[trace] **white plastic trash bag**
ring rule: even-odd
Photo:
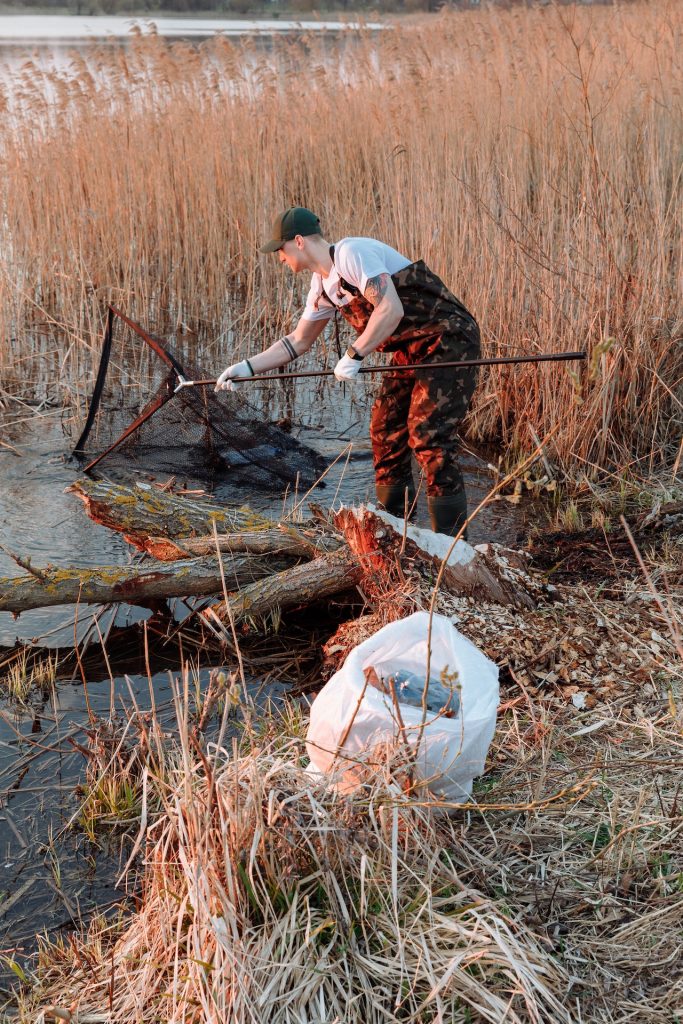
[[[359,785],[358,764],[373,751],[407,741],[412,751],[415,781],[440,799],[458,802],[471,795],[473,778],[483,772],[487,751],[494,733],[498,700],[498,667],[456,630],[447,616],[432,615],[431,635],[430,684],[427,689],[428,709],[425,717],[422,702],[426,672],[430,615],[419,611],[408,618],[389,624],[355,648],[312,703],[307,739],[307,750],[313,771],[339,773],[338,789],[348,793]]]

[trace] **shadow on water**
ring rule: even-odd
[[[36,934],[45,931],[54,938],[101,908],[112,907],[122,895],[114,886],[126,854],[115,840],[96,847],[79,831],[65,827],[79,808],[78,785],[84,774],[84,757],[70,742],[82,743],[89,723],[84,686],[73,679],[59,681],[49,697],[27,707],[0,696],[0,954],[20,961],[35,949]],[[80,502],[63,490],[79,476],[78,467],[66,461],[69,448],[58,411],[47,409],[22,416],[22,424],[4,428],[0,456],[0,528],[3,547],[33,561],[36,566],[50,562],[65,566],[91,566],[129,563],[132,553],[120,535],[96,525],[85,515]],[[334,465],[327,475],[325,488],[308,496],[323,505],[364,502],[373,498],[372,458],[367,433],[367,410],[356,401],[326,409],[326,424],[310,424],[297,434]],[[64,606],[25,612],[16,620],[8,613],[0,613],[0,648],[10,649],[19,641],[42,648],[63,649],[81,643],[92,622],[93,609],[81,609],[75,628],[73,606]],[[117,664],[113,681],[96,658],[87,668],[88,697],[94,714],[109,718],[112,701],[119,712],[135,698],[143,711],[151,706],[150,686],[138,653],[125,668]],[[506,504],[492,506],[472,525],[472,541],[494,540],[514,545],[524,533],[523,512]],[[299,502],[305,517],[307,496],[241,492],[226,484],[213,492],[218,500],[251,506],[277,517]],[[171,729],[174,717],[170,676],[180,668],[176,649],[166,670],[151,672],[154,703]],[[491,489],[491,476],[482,457],[465,451],[462,460],[471,508]],[[115,630],[151,616],[145,609],[124,607],[112,611],[108,627]],[[5,551],[0,551],[0,575],[15,576],[24,572]],[[423,498],[418,509],[418,525],[428,525]],[[197,669],[198,686],[206,686],[209,669]],[[278,688],[268,683],[268,697]],[[13,977],[5,970],[5,984]]]

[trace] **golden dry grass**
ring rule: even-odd
[[[199,47],[138,37],[128,50],[102,49],[87,62],[76,54],[69,69],[44,73],[29,64],[17,78],[0,134],[4,210],[0,234],[0,386],[9,392],[42,394],[47,373],[49,394],[82,408],[82,387],[94,372],[106,301],[113,300],[146,324],[168,330],[182,323],[197,333],[203,363],[217,371],[237,354],[255,350],[291,324],[301,306],[303,285],[256,252],[274,210],[299,201],[316,209],[331,240],[350,233],[376,235],[431,265],[476,314],[483,327],[487,355],[589,348],[591,364],[575,379],[565,366],[487,371],[470,420],[471,434],[525,450],[559,422],[552,446],[562,464],[576,472],[596,465],[650,472],[679,453],[683,417],[680,301],[683,12],[679,3],[663,1],[613,6],[491,10],[448,13],[374,34],[355,34],[342,45],[327,37],[238,44],[220,38]]]
[[[181,708],[179,748],[173,753],[155,722],[147,726],[152,748],[164,749],[165,768],[146,767],[149,795],[162,798],[164,813],[148,823],[145,865],[136,913],[113,928],[97,921],[87,934],[44,947],[33,988],[19,1003],[20,1020],[66,1020],[87,1022],[180,1021],[341,1021],[551,1024],[661,1024],[674,1022],[683,992],[678,964],[683,903],[680,845],[680,717],[663,709],[661,701],[624,694],[588,722],[573,708],[546,701],[532,706],[514,693],[503,702],[488,775],[479,784],[472,807],[449,817],[404,799],[390,779],[377,772],[360,799],[344,800],[303,772],[302,723],[296,711],[284,720],[270,717],[239,748],[219,749],[195,745]]]

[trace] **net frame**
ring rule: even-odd
[[[225,392],[215,395],[204,390],[191,396],[176,390],[178,383],[196,374],[182,363],[168,350],[166,341],[151,333],[116,307],[109,303],[99,366],[85,424],[71,455],[80,461],[88,457],[87,444],[101,409],[111,358],[116,319],[120,320],[146,343],[167,368],[167,373],[156,393],[133,420],[107,448],[88,461],[82,471],[89,475],[108,456],[123,446],[174,397],[178,396],[179,414],[191,417],[195,427],[200,427],[207,463],[216,474],[222,465],[226,474],[235,468],[223,459],[225,451],[231,449],[239,455],[241,461],[258,473],[260,485],[272,488],[274,478],[278,486],[312,482],[325,468],[325,461],[320,454],[290,437],[276,425],[263,422],[258,426],[258,413],[245,401]],[[258,449],[244,443],[245,427],[247,419],[254,434],[262,434],[262,440],[281,444],[285,451],[276,451],[276,455],[297,456],[306,467],[305,472],[287,465],[287,458],[274,458],[268,453],[266,462],[255,454]],[[216,424],[216,411],[238,417],[240,429],[236,432],[243,441],[239,444],[231,423],[224,429]],[[210,411],[220,400],[231,407]]]

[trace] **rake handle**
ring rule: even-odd
[[[488,358],[436,363],[425,363],[398,365],[391,364],[360,368],[359,373],[366,374],[403,371],[430,370],[468,367],[556,361],[574,361],[586,358],[587,352],[567,352],[553,354]],[[248,377],[240,377],[230,378],[235,382],[273,381],[295,378],[334,376],[334,369],[276,373],[272,374],[258,374]],[[215,385],[216,378],[184,382],[183,387],[191,387]]]

